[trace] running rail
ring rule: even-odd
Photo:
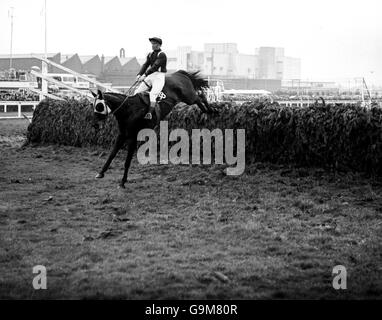
[[[69,73],[82,79],[94,84],[95,85],[103,88],[111,92],[117,93],[121,93],[121,92],[103,84],[97,81],[86,76],[76,72],[59,64],[47,59],[41,57],[35,56],[33,56],[33,57],[42,61],[53,66]]]
[[[31,74],[32,74],[45,80],[53,83],[57,85],[57,86],[61,86],[66,88],[79,94],[93,99],[93,97],[90,93],[81,91],[81,90],[75,88],[60,81],[54,79],[41,73],[31,70]]]

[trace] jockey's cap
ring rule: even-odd
[[[162,39],[161,39],[157,37],[156,37],[149,38],[149,41],[153,41],[159,43],[161,46],[162,44]]]

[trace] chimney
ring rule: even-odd
[[[101,60],[101,71],[103,74],[104,70],[105,58],[103,54],[102,53]]]
[[[120,58],[125,58],[125,50],[126,49],[122,48],[120,50]]]

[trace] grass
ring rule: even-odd
[[[247,168],[246,173],[239,177],[227,177],[220,166],[139,165],[134,158],[126,190],[117,189],[117,185],[123,171],[124,151],[117,158],[103,180],[93,178],[106,159],[105,150],[52,145],[21,147],[27,120],[8,120],[0,122],[0,298],[64,298],[87,299],[91,298],[164,299],[270,299],[301,298],[318,299],[381,298],[382,183],[356,174],[343,174],[327,173],[320,169],[292,168],[259,163]],[[332,288],[332,268],[340,263],[348,270],[348,290],[337,291]],[[39,264],[47,266],[48,290],[32,290],[32,267]],[[229,279],[221,278],[220,273]]]

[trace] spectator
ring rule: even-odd
[[[0,101],[39,101],[39,97],[37,94],[30,92],[6,91],[8,92],[1,91],[3,92],[0,92]]]

